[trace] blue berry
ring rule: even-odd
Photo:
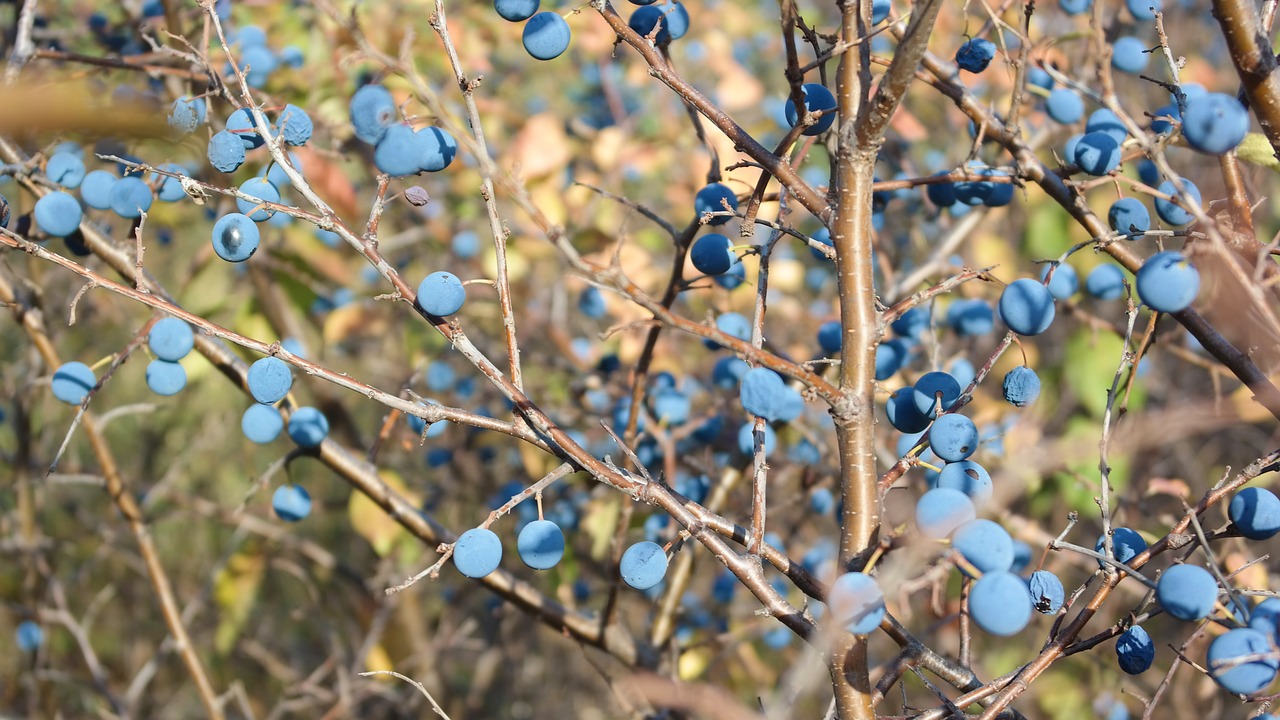
[[[936,419],[929,430],[929,439],[930,447],[937,456],[947,462],[956,462],[967,459],[977,448],[979,436],[975,424],[966,416],[952,413],[944,415]]]
[[[1150,214],[1142,201],[1135,197],[1125,197],[1114,202],[1108,210],[1108,223],[1113,230],[1132,239],[1136,239],[1144,233],[1150,230],[1151,224]]]
[[[547,61],[556,58],[568,48],[571,38],[571,30],[565,19],[555,12],[540,12],[530,18],[526,23],[522,36],[522,42],[527,52],[536,59]]]
[[[313,123],[308,114],[302,109],[292,104],[287,104],[281,112],[276,124],[281,130],[285,142],[292,146],[301,146],[307,144],[313,133]]]
[[[1006,401],[1017,407],[1026,407],[1035,401],[1040,393],[1041,385],[1038,375],[1028,366],[1017,366],[1005,375],[1002,386],[1003,395]]]
[[[443,362],[433,362],[428,368],[426,374],[426,382],[428,389],[434,392],[445,392],[451,389],[455,383],[456,379],[456,374],[453,368]]]
[[[57,152],[50,157],[46,165],[46,174],[50,180],[67,189],[74,189],[80,186],[86,174],[84,162],[78,155],[66,152]]]
[[[994,314],[991,307],[986,301],[979,299],[967,299],[961,298],[953,301],[948,307],[946,317],[947,324],[959,335],[963,337],[974,337],[989,334],[994,330]]]
[[[1180,127],[1181,121],[1181,114],[1179,106],[1174,102],[1165,105],[1157,109],[1152,115],[1153,117],[1151,127],[1152,132],[1161,135],[1171,132],[1174,128],[1176,122]],[[1145,180],[1143,180],[1149,184],[1154,184]]]
[[[43,643],[43,630],[38,624],[30,620],[24,620],[18,626],[16,632],[16,643],[19,650],[26,653],[34,653]]]
[[[1268,686],[1274,678],[1280,663],[1274,656],[1273,646],[1264,633],[1248,628],[1239,628],[1230,630],[1214,639],[1210,645],[1207,654],[1207,664],[1210,674],[1219,685],[1231,693],[1249,695],[1259,692]],[[1238,658],[1265,654],[1271,656],[1245,662],[1235,662]]]
[[[225,126],[226,131],[238,139],[241,143],[244,150],[251,150],[262,146],[265,140],[257,130],[254,115],[248,108],[239,108],[228,117]]]
[[[969,611],[974,623],[989,634],[1008,637],[1022,631],[1030,621],[1033,610],[1032,598],[1024,579],[1005,570],[985,574],[974,583],[969,595]]]
[[[321,444],[329,432],[329,425],[327,419],[318,409],[308,406],[304,406],[293,411],[289,418],[286,431],[290,438],[298,445],[303,448],[314,448]]]
[[[981,38],[973,38],[966,41],[957,51],[955,57],[955,62],[960,69],[973,73],[981,73],[986,69],[995,56],[996,48],[994,42]]]
[[[750,368],[746,362],[735,356],[726,356],[718,359],[713,367],[712,380],[715,385],[723,389],[730,389],[738,387],[742,378]]]
[[[1047,91],[1052,90],[1054,86],[1054,81],[1052,76],[1042,67],[1037,65],[1030,67],[1027,71],[1026,78],[1029,85],[1041,88]]]
[[[1021,278],[1009,284],[1002,293],[998,305],[998,310],[1003,321],[1011,330],[1020,335],[1038,335],[1047,330],[1053,322],[1055,315],[1053,298],[1048,289],[1041,283],[1029,278]]]
[[[272,405],[286,397],[292,386],[293,379],[291,370],[287,363],[275,357],[265,357],[257,360],[250,367],[247,374],[247,387],[257,403]]]
[[[955,183],[951,182],[933,182],[925,185],[926,197],[933,203],[941,208],[945,208],[950,207],[957,202],[957,198],[955,188]],[[943,176],[947,174],[946,172],[941,172],[936,174],[938,176]]]
[[[1272,597],[1263,599],[1251,612],[1247,626],[1264,633],[1274,642],[1280,627],[1280,598]]]
[[[374,162],[379,172],[396,177],[401,177],[416,174],[422,169],[420,161],[422,152],[420,145],[421,137],[406,125],[394,124],[387,128],[375,147]]]
[[[252,442],[260,444],[266,444],[275,440],[284,429],[284,420],[279,410],[273,406],[254,404],[247,409],[242,416],[241,425],[242,433]]]
[[[784,420],[791,417],[796,403],[803,403],[797,391],[787,386],[781,376],[774,371],[766,368],[754,368],[744,375],[740,389],[740,399],[743,407],[747,412],[770,421]]]
[[[241,68],[246,70],[246,80],[251,87],[260,88],[264,86],[269,78],[270,74],[274,72],[279,65],[278,59],[270,49],[262,45],[255,45],[244,49],[241,54],[240,59]]]
[[[1135,20],[1144,21],[1155,20],[1155,13],[1162,11],[1163,0],[1126,0],[1125,5]]]
[[[695,196],[694,206],[696,215],[699,219],[706,213],[726,213],[725,203],[730,210],[736,211],[738,207],[738,201],[735,194],[728,186],[721,183],[712,183],[699,190]],[[731,219],[727,215],[709,218],[708,225],[723,225]],[[706,273],[710,274],[723,274],[721,273]]]
[[[650,5],[636,9],[628,20],[629,27],[643,37],[654,36],[654,42],[659,45],[668,43],[673,39],[670,30],[670,25],[662,8]],[[653,33],[656,27],[657,33]]]
[[[1181,181],[1186,190],[1185,194],[1179,192],[1171,179],[1161,183],[1157,191],[1177,200],[1181,204],[1177,204],[1172,200],[1157,197],[1154,201],[1156,211],[1161,220],[1172,225],[1184,225],[1190,223],[1195,217],[1184,207],[1188,204],[1201,205],[1201,195],[1196,185],[1185,178]]]
[[[1252,540],[1266,540],[1280,533],[1280,498],[1266,488],[1250,487],[1239,491],[1231,500],[1228,507],[1228,513],[1237,530],[1245,537]]]
[[[254,47],[266,47],[268,40],[266,32],[260,27],[253,25],[247,25],[238,29],[229,39],[231,42],[238,43],[242,51]]]
[[[619,564],[619,570],[623,580],[630,586],[639,590],[645,590],[655,586],[663,580],[668,566],[668,558],[661,545],[648,541],[643,541],[630,546],[624,553]]]
[[[1078,15],[1088,11],[1092,6],[1093,0],[1059,0],[1060,6],[1064,13],[1070,16]]]
[[[1075,146],[1074,154],[1071,158],[1080,169],[1092,176],[1100,176],[1108,174],[1117,168],[1121,160],[1121,149],[1119,144],[1110,134],[1095,131],[1086,133]]]
[[[246,158],[244,145],[238,136],[224,130],[213,135],[208,144],[207,157],[214,168],[223,173],[232,173],[241,166]]]
[[[444,271],[437,271],[426,277],[417,287],[417,301],[420,307],[431,315],[442,317],[457,313],[462,307],[466,299],[466,291],[461,281],[454,274]]]
[[[283,48],[280,52],[280,61],[289,67],[297,69],[303,67],[305,63],[305,57],[302,49],[295,45],[290,45]]]
[[[560,562],[565,550],[565,538],[558,524],[548,520],[538,520],[529,523],[520,531],[517,541],[517,549],[522,561],[529,567],[538,570],[548,570]]]
[[[832,512],[835,507],[835,499],[831,490],[825,487],[814,488],[810,495],[809,501],[810,509],[815,513],[821,515],[826,515]]]
[[[733,245],[729,238],[721,234],[711,233],[698,238],[690,248],[690,256],[692,263],[697,270],[705,275],[720,275],[729,270],[733,263],[737,261],[737,257],[732,250]]]
[[[185,387],[187,380],[186,371],[180,363],[158,359],[150,362],[146,368],[145,377],[146,382],[151,391],[162,396],[171,396],[177,394]]]
[[[1123,36],[1116,39],[1112,45],[1112,58],[1111,63],[1113,68],[1119,71],[1131,74],[1138,74],[1145,70],[1149,61],[1146,44],[1134,36]]]
[[[114,183],[109,195],[109,201],[111,210],[121,217],[128,219],[137,219],[145,212],[149,210],[154,200],[151,189],[144,180],[135,176],[127,176]]]
[[[967,388],[976,380],[977,372],[971,361],[964,357],[958,357],[951,362],[947,367],[947,371],[956,381],[963,388]]]
[[[206,101],[202,98],[193,99],[188,96],[184,96],[175,100],[170,107],[167,121],[170,127],[177,131],[186,134],[194,132],[199,125],[205,123],[207,108]]]
[[[265,206],[261,206],[262,202],[279,204],[281,199],[278,189],[271,182],[264,178],[256,177],[247,180],[239,186],[239,191],[253,199],[236,198],[236,204],[239,212],[255,222],[262,222],[267,220],[277,211]]]
[[[265,179],[278,189],[285,187],[291,184],[291,180],[281,164],[277,163],[273,160],[258,173],[258,177],[265,177]],[[293,152],[287,152],[287,158],[290,165],[301,174],[303,166],[299,158]]]
[[[934,488],[923,494],[918,501],[915,508],[916,523],[922,535],[929,538],[939,539],[945,538],[961,526],[976,518],[976,509],[967,495],[961,491],[949,488]]]
[[[840,321],[834,320],[826,322],[821,325],[817,334],[818,343],[823,352],[828,356],[834,357],[839,355],[842,349],[842,329]]]
[[[148,344],[153,354],[160,359],[172,362],[177,362],[187,355],[194,347],[194,334],[189,324],[185,321],[175,317],[167,317],[160,320],[153,325],[148,335]]]
[[[921,307],[914,307],[909,309],[889,325],[894,333],[901,337],[914,340],[918,340],[929,331],[931,322],[929,312]]]
[[[1071,124],[1077,122],[1084,116],[1084,104],[1082,99],[1072,90],[1065,88],[1059,88],[1050,92],[1046,102],[1046,111],[1052,120],[1060,124]]]
[[[1128,138],[1128,131],[1119,117],[1109,109],[1102,108],[1091,113],[1085,127],[1085,133],[1101,132],[1109,136],[1120,145]]]
[[[495,9],[498,15],[504,19],[513,22],[521,22],[533,16],[539,8],[540,0],[494,0]]]
[[[1051,295],[1058,300],[1065,300],[1078,292],[1079,286],[1078,274],[1072,266],[1066,263],[1058,263],[1055,269],[1052,263],[1046,263],[1041,270],[1040,279],[1042,284],[1049,274],[1052,267],[1053,276],[1049,281],[1047,286]]]
[[[1011,572],[1020,573],[1024,571],[1030,564],[1032,560],[1032,549],[1030,545],[1020,540],[1014,540],[1014,549],[1015,557]]]
[[[861,572],[851,572],[839,576],[832,584],[828,594],[828,604],[834,620],[852,633],[858,635],[866,635],[878,628],[886,612],[885,598],[883,592],[874,578]]]
[[[1124,271],[1114,265],[1098,265],[1084,280],[1084,290],[1099,300],[1118,300],[1124,297]]]
[[[890,0],[873,0],[872,5],[872,14],[871,21],[873,25],[877,25],[881,22],[888,18],[891,8]]]
[[[1180,253],[1165,250],[1149,258],[1137,272],[1135,285],[1139,296],[1144,304],[1159,312],[1176,313],[1190,306],[1197,296],[1200,284],[1199,273]]]
[[[469,259],[474,257],[478,254],[480,245],[478,235],[471,231],[463,231],[455,235],[451,242],[451,248],[454,254],[461,259]]]
[[[877,346],[875,357],[875,380],[884,381],[896,374],[911,358],[911,347],[902,338],[895,338]],[[835,333],[838,339],[841,331],[838,321],[832,321],[836,324]],[[839,347],[836,352],[831,355],[838,355]]]
[[[416,145],[419,153],[419,168],[425,172],[438,172],[448,167],[457,155],[457,143],[451,134],[441,128],[433,126],[422,127],[414,134],[418,137]]]
[[[918,411],[926,416],[935,417],[946,411],[961,396],[962,388],[955,378],[948,373],[939,371],[934,371],[925,374],[918,378],[914,386],[914,402]]]
[[[349,115],[357,138],[368,144],[376,144],[396,118],[396,104],[390,93],[383,86],[370,84],[361,87],[353,94],[349,107]]]
[[[147,179],[149,183],[160,183],[156,193],[157,198],[164,202],[176,202],[187,196],[180,180],[174,177],[152,172]],[[175,163],[165,163],[157,166],[157,170],[168,172],[180,176],[187,176],[188,174],[185,168]]]
[[[734,290],[741,286],[745,282],[746,276],[745,264],[741,263],[737,263],[731,267],[729,271],[721,275],[713,276],[712,279],[716,284],[727,290]]]
[[[273,510],[279,519],[289,522],[298,522],[306,518],[311,513],[312,503],[309,493],[302,486],[291,484],[279,486],[273,494],[272,503]]]
[[[975,508],[980,508],[990,500],[993,492],[992,481],[988,471],[981,465],[968,459],[957,462],[947,463],[942,469],[938,476],[935,487],[952,489],[960,491],[969,497]]]
[[[43,232],[55,237],[65,237],[77,231],[82,217],[82,210],[80,204],[73,196],[61,191],[53,191],[36,200],[33,213],[35,223]]]
[[[964,524],[957,528],[952,535],[952,547],[982,574],[1007,571],[1011,568],[1013,561],[1013,542],[1008,532],[999,524],[987,519],[975,519]]]
[[[218,220],[212,231],[212,239],[213,247],[217,255],[228,262],[243,262],[253,255],[259,246],[260,234],[256,224],[248,217],[239,213],[229,213]]]
[[[71,405],[80,405],[91,389],[95,386],[97,379],[92,369],[85,364],[77,361],[63,363],[53,374],[51,384],[51,391],[58,400]]]
[[[1136,625],[1131,627],[1119,636],[1115,648],[1118,664],[1122,671],[1131,675],[1138,675],[1149,669],[1153,662],[1155,649],[1154,644],[1148,633],[1140,626]]]
[[[917,433],[923,431],[928,425],[931,418],[919,410],[915,402],[915,392],[913,387],[907,386],[892,393],[886,404],[886,415],[891,425],[900,432],[909,433]]]
[[[88,207],[100,210],[110,209],[110,191],[117,178],[109,171],[101,170],[95,170],[86,175],[79,188],[81,198]]]
[[[1222,155],[1238,146],[1247,134],[1250,123],[1249,112],[1234,95],[1219,93],[1207,93],[1193,100],[1188,99],[1182,120],[1182,135],[1192,148],[1212,155]]]
[[[805,108],[811,113],[823,112],[822,116],[812,125],[806,128],[801,134],[808,136],[816,136],[828,130],[835,123],[837,103],[833,94],[824,86],[818,83],[807,83],[802,86],[802,92]],[[794,127],[800,120],[797,109],[793,101],[789,98],[786,103],[785,110],[785,116],[789,126]]]
[[[1113,528],[1112,535],[1112,542],[1115,559],[1121,563],[1127,563],[1138,555],[1147,550],[1147,544],[1140,534],[1131,529],[1123,527]],[[1095,551],[1100,553],[1104,552],[1104,538],[1100,536],[1095,545]],[[1098,565],[1102,565],[1101,560]]]
[[[1033,600],[1034,609],[1043,614],[1055,614],[1061,607],[1065,599],[1065,591],[1061,581],[1055,574],[1044,570],[1038,570],[1032,574],[1028,581],[1028,587]]]
[[[1196,621],[1208,616],[1213,610],[1218,597],[1218,582],[1210,572],[1201,567],[1188,564],[1178,564],[1170,567],[1163,572],[1158,580],[1155,595],[1157,600],[1170,616],[1185,621]]]
[[[752,328],[751,321],[741,314],[734,312],[727,312],[718,316],[715,322],[716,328],[728,336],[744,341],[750,341]],[[719,349],[721,346],[713,340],[703,339],[704,345],[711,349]],[[734,265],[741,268],[741,263]]]
[[[688,421],[692,408],[689,396],[681,392],[671,389],[662,389],[655,394],[653,402],[653,414],[657,420],[666,426],[676,426],[681,425]]]
[[[600,290],[593,286],[589,286],[578,296],[578,309],[586,316],[590,318],[597,319],[602,317],[607,313],[607,308],[605,300]]]

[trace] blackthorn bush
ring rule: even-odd
[[[34,717],[721,717],[940,718],[1257,716],[1273,708],[1280,657],[1271,541],[1280,532],[1275,421],[1280,420],[1279,250],[1280,91],[1270,7],[1232,0],[1025,3],[644,1],[359,3],[330,0],[159,0],[113,3],[7,2],[0,141],[0,449],[3,612],[16,651],[3,657],[3,714]]]

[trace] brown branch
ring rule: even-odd
[[[940,9],[943,4],[942,0],[919,0],[913,4],[911,17],[895,52],[890,67],[881,78],[876,92],[865,115],[865,121],[858,123],[858,142],[864,147],[879,144],[890,121],[905,95],[908,87],[914,78],[927,47]]]
[[[1271,146],[1276,157],[1280,159],[1280,77],[1276,73],[1276,59],[1266,35],[1262,31],[1256,3],[1249,0],[1213,0],[1212,13],[1220,26],[1233,62],[1242,83],[1245,96]]]

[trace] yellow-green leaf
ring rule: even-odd
[[[1239,159],[1252,164],[1268,168],[1280,174],[1280,160],[1276,160],[1274,148],[1262,133],[1248,133],[1236,150],[1236,154]]]
[[[363,493],[352,492],[348,509],[352,527],[358,534],[366,539],[379,556],[385,556],[393,549],[397,541],[403,537],[406,531],[377,505]],[[408,489],[399,475],[393,471],[384,469],[379,471],[379,477],[393,490],[415,506],[420,506],[422,497]]]
[[[232,555],[215,579],[214,596],[215,602],[221,611],[218,626],[215,633],[215,649],[222,654],[226,654],[232,649],[255,603],[258,590],[265,572],[266,564],[265,557],[253,549],[246,549]]]

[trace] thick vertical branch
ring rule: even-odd
[[[848,568],[876,542],[880,518],[874,438],[873,398],[876,347],[879,341],[873,274],[872,248],[873,244],[872,204],[875,164],[887,127],[919,65],[941,5],[940,0],[922,0],[916,4],[911,21],[888,72],[882,78],[874,99],[870,99],[870,53],[864,42],[857,53],[844,53],[837,71],[839,136],[833,185],[836,189],[835,213],[829,226],[835,251],[842,327],[842,357],[839,384],[845,402],[834,410],[844,506],[840,552],[841,568]],[[874,718],[865,639],[845,634],[836,642],[832,670],[837,709],[841,718]],[[841,43],[850,44],[865,36],[870,25],[870,3],[842,0]]]
[[[1245,95],[1274,151],[1276,157],[1280,159],[1280,77],[1276,73],[1276,59],[1269,42],[1263,33],[1255,3],[1250,0],[1213,0],[1213,15],[1220,25],[1234,64],[1242,83]]]
[[[867,143],[854,139],[868,104],[870,57],[862,46],[857,53],[844,53],[837,68],[838,138],[833,186],[836,190],[835,211],[829,226],[836,259],[842,330],[842,349],[839,385],[845,401],[834,410],[841,474],[841,487],[844,504],[840,550],[840,568],[846,568],[875,541],[879,520],[873,414],[874,354],[878,340],[872,266],[872,194],[879,137]],[[845,720],[875,718],[867,661],[866,638],[843,633],[836,641],[832,657],[833,688],[839,717]],[[864,36],[869,23],[870,3],[841,0],[841,42],[849,44]]]

